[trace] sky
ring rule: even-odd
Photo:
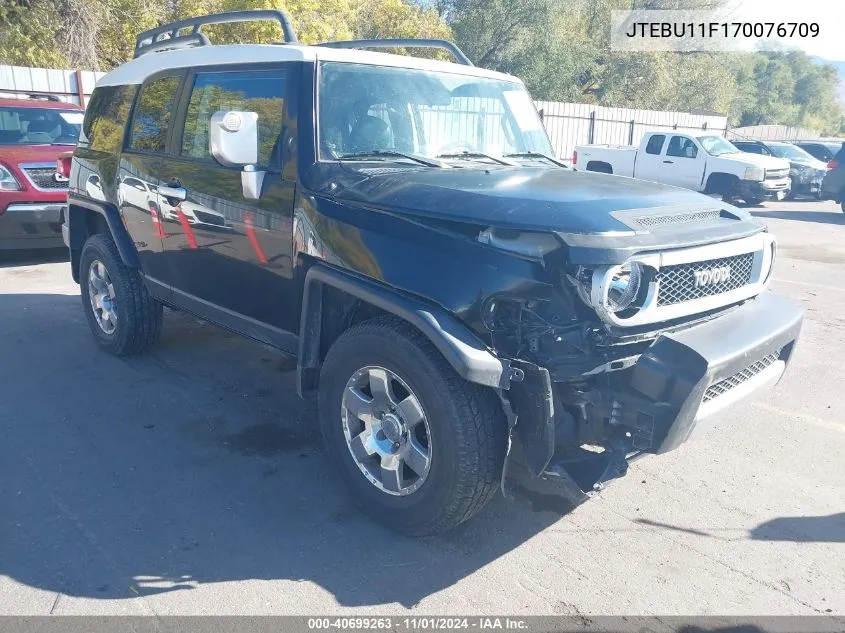
[[[845,61],[845,0],[731,0],[727,8],[730,21],[745,22],[815,22],[819,24],[819,36],[815,38],[793,38],[784,42],[788,46],[800,48],[808,54],[832,61]],[[748,48],[754,47],[754,41],[745,43]]]

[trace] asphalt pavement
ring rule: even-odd
[[[767,222],[780,243],[773,288],[804,303],[805,328],[790,371],[778,387],[737,412],[707,436],[672,453],[636,462],[627,476],[564,518],[498,499],[473,521],[446,536],[412,539],[398,536],[370,522],[353,507],[321,448],[313,406],[295,396],[293,364],[272,351],[184,315],[166,311],[162,342],[147,356],[121,360],[97,351],[85,323],[78,291],[62,254],[23,255],[0,263],[0,615],[203,614],[682,614],[845,614],[845,370],[845,215],[831,202],[768,203],[753,212]]]

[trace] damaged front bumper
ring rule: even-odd
[[[636,457],[668,452],[716,423],[727,410],[760,390],[779,381],[792,356],[804,313],[798,303],[772,293],[765,293],[728,314],[679,332],[660,335],[626,373],[625,384],[599,387],[585,393],[575,406],[581,410],[585,424],[602,424],[609,431],[603,451],[563,450],[555,434],[561,429],[562,401],[575,402],[562,394],[567,385],[551,383],[547,369],[524,365],[525,381],[508,395],[506,408],[511,424],[510,442],[502,480],[504,494],[519,493],[544,509],[568,510],[587,499],[607,481],[624,475],[629,462]]]

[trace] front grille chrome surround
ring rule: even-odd
[[[703,396],[702,403],[708,402],[726,394],[731,390],[746,382],[762,372],[780,359],[780,350],[767,355],[739,372],[710,385]]]
[[[69,183],[65,180],[60,181],[56,180],[56,163],[24,163],[19,165],[22,172],[30,184],[38,191],[52,192],[67,191]]]
[[[633,255],[628,261],[640,263],[647,271],[647,286],[641,290],[637,308],[615,313],[609,309],[607,298],[612,281],[621,266],[606,266],[593,269],[585,298],[604,322],[617,327],[632,327],[683,318],[722,308],[752,298],[764,290],[768,284],[776,249],[775,239],[767,231],[743,238],[704,246]]]

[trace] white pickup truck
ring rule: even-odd
[[[587,145],[575,147],[572,168],[620,175],[678,186],[709,194],[721,195],[728,199],[741,198],[747,205],[757,205],[765,198],[782,199],[788,195],[791,185],[789,176],[790,168],[787,160],[743,152],[721,136],[708,132],[693,133],[649,132],[644,135],[639,148],[633,146]]]

